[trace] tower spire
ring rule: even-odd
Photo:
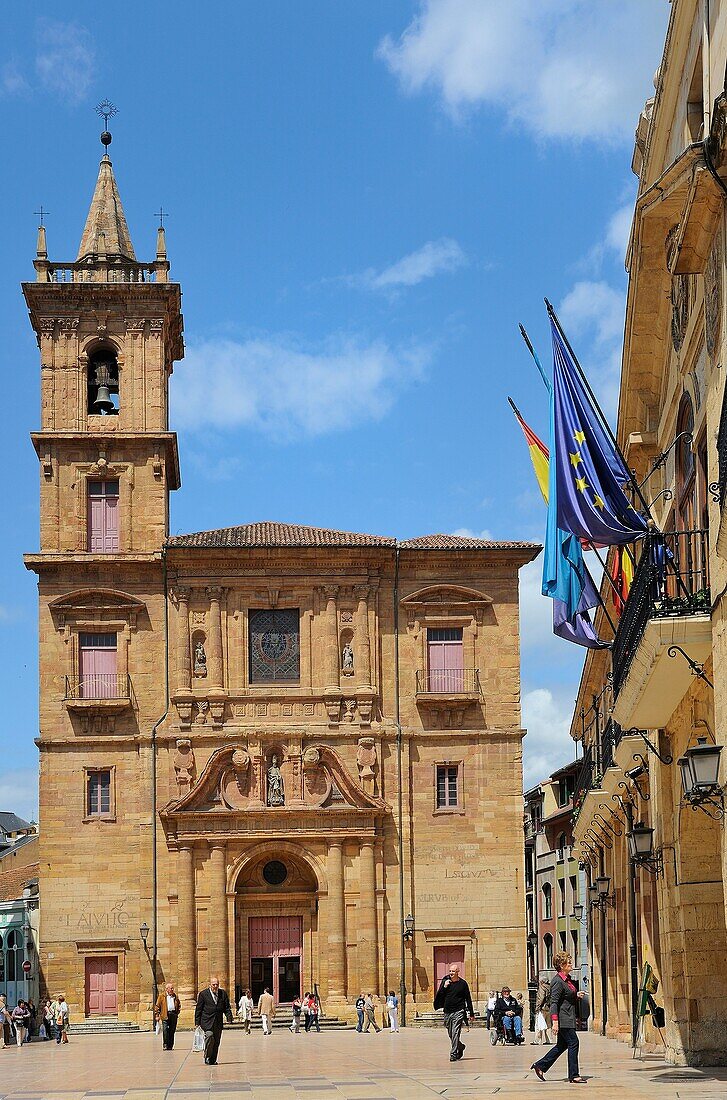
[[[99,174],[78,251],[77,262],[102,252],[109,258],[118,257],[135,262],[135,255],[108,151],[112,136],[108,129],[108,119],[118,112],[113,104],[106,100],[96,108],[97,113],[103,116],[105,127],[100,139],[105,149],[100,165]]]

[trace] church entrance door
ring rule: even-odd
[[[301,970],[303,943],[302,916],[263,916],[249,918],[248,930],[249,936],[250,971],[252,997],[256,1001],[266,986],[270,989],[277,1004],[290,1004],[295,997],[301,994]]]

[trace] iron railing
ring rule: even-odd
[[[614,695],[618,694],[629,668],[632,658],[649,620],[662,617],[691,615],[710,612],[710,600],[708,562],[708,533],[704,530],[665,533],[649,532],[642,543],[642,553],[636,568],[631,589],[618,625],[612,648],[613,686]]]
[[[432,695],[480,694],[479,669],[456,669],[446,670],[426,669],[416,671],[416,693]]]
[[[575,778],[573,801],[574,812],[577,814],[588,791],[594,787],[594,780],[597,774],[594,759],[593,746],[584,746],[584,755],[582,759],[581,766]]]
[[[123,700],[131,699],[131,681],[129,675],[109,674],[92,674],[86,676],[65,678],[65,700],[70,701],[77,701],[81,700],[94,701],[109,699]]]
[[[723,398],[720,420],[717,438],[718,466],[718,481],[716,486],[710,486],[710,491],[713,491],[721,506],[724,506],[727,489],[727,387],[725,387]]]

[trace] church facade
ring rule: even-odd
[[[405,986],[408,1012],[429,1011],[437,979],[458,959],[480,1006],[493,986],[526,984],[518,602],[518,570],[538,553],[537,545],[438,535],[409,540],[266,522],[169,538],[169,494],[180,486],[177,438],[169,426],[168,396],[174,362],[183,357],[180,286],[170,280],[163,228],[152,263],[137,262],[109,157],[105,153],[76,261],[60,265],[48,259],[44,229],[39,230],[35,281],[22,286],[41,353],[41,426],[32,437],[40,468],[40,551],[25,557],[39,589],[41,892],[43,899],[42,978],[48,993],[65,992],[73,1017],[112,1016],[148,1024],[154,987],[174,980],[186,1008],[213,972],[232,993],[270,986],[279,1004],[315,987],[326,1012],[349,1016],[361,990],[379,995]]]

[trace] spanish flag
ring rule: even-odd
[[[549,463],[549,453],[548,449],[527,424],[512,400],[508,399],[525,436],[536,478],[544,500],[548,505]]]
[[[613,599],[614,608],[619,618],[622,613],[625,603],[628,597],[634,574],[634,561],[627,546],[620,546],[615,549],[611,567],[611,578],[614,586]]]

